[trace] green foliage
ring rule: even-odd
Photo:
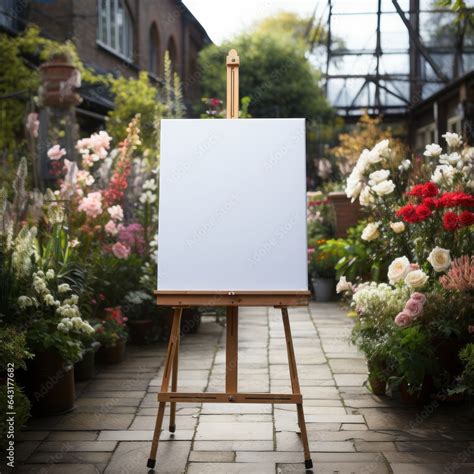
[[[397,385],[402,382],[406,383],[411,391],[416,391],[420,389],[426,376],[435,373],[437,366],[437,362],[431,341],[427,333],[420,325],[415,325],[393,331],[389,340],[390,357],[393,362],[392,367],[393,374],[390,379],[389,383],[393,385]]]
[[[461,375],[460,380],[460,389],[472,395],[474,394],[474,343],[472,343],[467,345],[461,350],[460,354],[460,358],[464,365],[464,369]]]
[[[12,401],[14,402],[15,420],[15,433],[19,432],[29,418],[31,405],[28,399],[19,387],[15,384],[11,385],[3,384],[0,387],[0,411],[3,413],[10,411],[7,407]],[[7,422],[7,416],[2,416],[0,420],[0,448],[4,449],[8,446],[8,442],[12,440],[12,439],[8,437],[9,429],[9,425]]]
[[[339,257],[336,253],[325,249],[325,245],[327,241],[323,239],[321,239],[314,241],[310,241],[309,246],[315,250],[312,253],[308,268],[310,275],[316,278],[335,278],[336,275],[335,268],[336,263]],[[334,250],[333,246],[332,250]]]
[[[360,238],[364,225],[363,223],[348,229],[346,238],[332,239],[328,240],[325,245],[326,251],[336,253],[339,258],[335,266],[337,277],[344,276],[350,281],[365,280],[369,279],[372,281],[380,281],[380,267],[378,263],[372,259],[372,255],[366,242]]]
[[[114,97],[114,109],[108,113],[107,131],[113,136],[124,137],[127,133],[127,128],[132,119],[140,112],[141,120],[141,145],[139,149],[153,160],[157,160],[159,153],[160,123],[161,118],[183,118],[185,111],[183,102],[182,85],[179,76],[172,71],[172,67],[168,52],[166,51],[164,61],[164,84],[160,88],[156,83],[152,83],[146,71],[139,72],[138,78],[119,76],[118,78],[108,77],[108,82]]]
[[[269,36],[259,32],[242,34],[220,46],[211,45],[201,51],[199,61],[203,74],[201,83],[204,97],[225,97],[226,85],[226,69],[223,65],[229,49],[236,48],[241,59],[240,74],[240,95],[252,97],[248,112],[255,117],[305,117],[311,119],[322,116],[331,117],[331,110],[318,83],[319,75],[312,67],[300,48],[295,48],[293,41],[289,41],[287,36],[281,37]]]
[[[163,105],[159,102],[157,88],[151,84],[147,72],[142,71],[137,78],[120,76],[115,79],[110,78],[110,85],[111,91],[114,95],[114,100],[115,108],[108,113],[107,131],[113,136],[124,137],[127,133],[127,127],[130,122],[139,110],[141,116],[143,149],[154,149],[156,141],[154,123],[155,115],[162,116],[163,112]]]
[[[83,347],[80,341],[74,334],[70,333],[66,334],[57,330],[55,325],[50,322],[51,321],[38,319],[29,329],[27,334],[28,346],[35,354],[46,349],[55,349],[67,365],[76,363],[81,359]]]
[[[27,346],[25,333],[11,327],[4,327],[0,329],[0,341],[2,341],[0,345],[0,372],[6,371],[8,363],[13,364],[15,369],[21,368],[26,369],[25,359],[31,359],[32,355],[27,349]]]
[[[0,96],[5,97],[1,102],[0,117],[0,147],[8,165],[1,170],[0,178],[5,178],[14,164],[14,160],[18,154],[26,150],[26,138],[24,129],[27,112],[33,109],[40,81],[39,69],[34,66],[35,63],[46,61],[53,55],[62,53],[68,56],[75,67],[80,71],[82,80],[91,83],[103,82],[104,78],[95,74],[83,65],[78,55],[77,50],[72,42],[59,43],[41,36],[38,27],[30,26],[20,35],[14,37],[4,34],[0,34],[0,84]]]

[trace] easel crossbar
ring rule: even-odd
[[[158,393],[157,397],[159,402],[202,403],[243,403],[298,404],[302,403],[302,395],[298,394],[252,393],[200,393],[168,392]]]

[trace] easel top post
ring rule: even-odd
[[[240,59],[236,50],[235,49],[231,49],[228,54],[226,61],[227,71],[227,86],[226,109],[226,119],[235,119],[239,118],[239,73]]]

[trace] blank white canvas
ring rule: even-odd
[[[161,121],[161,155],[159,201],[158,258],[158,290],[216,291],[221,290],[238,291],[307,290],[306,189],[305,150],[305,130],[304,119],[233,119],[185,120],[181,119]]]

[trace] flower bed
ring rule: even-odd
[[[445,398],[458,393],[474,392],[472,383],[474,319],[474,265],[472,227],[474,220],[473,172],[474,148],[463,147],[461,136],[446,132],[447,152],[437,144],[428,145],[423,155],[412,163],[392,153],[388,139],[380,142],[371,150],[364,150],[347,181],[346,194],[353,200],[358,199],[370,218],[361,233],[369,252],[386,275],[387,283],[363,282],[348,282],[344,276],[338,284],[338,291],[350,294],[356,322],[352,335],[353,341],[368,357],[373,385],[379,387],[387,381],[392,388],[399,387],[402,394],[421,399],[427,395]]]

